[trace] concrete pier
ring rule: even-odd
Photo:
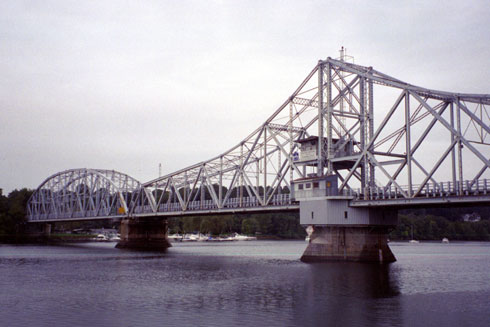
[[[43,230],[43,235],[49,237],[51,234],[52,228],[52,224],[46,223],[45,225],[44,223]]]
[[[121,221],[121,239],[116,246],[118,248],[123,248],[140,250],[159,251],[163,251],[172,246],[171,245],[168,239],[168,224],[166,219],[156,218],[126,218]]]
[[[387,239],[388,229],[384,226],[375,226],[357,227],[351,226],[347,227],[327,226],[315,226],[313,232],[310,236],[310,241],[300,261],[307,262],[338,261],[377,262],[387,263],[396,261],[395,257],[392,252],[387,243]]]

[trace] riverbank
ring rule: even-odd
[[[81,242],[93,242],[96,236],[91,234],[52,234],[48,236],[41,234],[19,234],[15,235],[0,235],[0,244],[54,244],[58,243]]]

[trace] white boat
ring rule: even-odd
[[[111,241],[120,241],[121,239],[119,234],[114,234],[110,236],[109,239]]]
[[[182,236],[178,234],[171,234],[167,236],[170,241],[182,241]]]
[[[100,241],[106,241],[109,239],[103,234],[98,234],[95,238],[95,240]]]
[[[413,236],[413,226],[412,224],[411,231],[411,241],[410,239],[409,243],[414,244],[420,243],[419,242],[419,241],[414,239]]]
[[[197,241],[201,241],[199,242],[206,241],[208,239],[209,239],[210,236],[208,235],[199,234],[197,238]]]
[[[449,242],[448,238],[443,238],[442,241],[442,243],[449,243]]]
[[[184,234],[184,235],[182,239],[183,242],[194,242],[198,241],[198,236],[194,234]]]
[[[205,240],[208,242],[225,242],[234,241],[236,240],[232,237],[217,237],[215,238],[211,237],[207,237],[209,238]]]
[[[234,240],[241,241],[245,241],[256,240],[257,238],[255,237],[243,235],[241,235],[237,233],[236,232],[232,238]]]

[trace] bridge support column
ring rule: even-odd
[[[48,236],[49,237],[51,235],[52,225],[48,223],[44,224],[43,228],[43,232],[44,236]]]
[[[366,207],[355,207],[351,205],[351,198],[347,196],[334,195],[323,197],[311,197],[300,199],[300,223],[309,230],[310,241],[301,259],[304,262],[329,261],[390,262],[397,261],[387,243],[388,231],[397,224],[397,210],[389,207],[378,208]]]
[[[339,261],[378,262],[388,263],[396,261],[395,257],[392,252],[387,243],[387,239],[388,229],[383,226],[375,226],[359,227],[315,226],[313,232],[310,236],[310,241],[300,260],[306,262]]]
[[[166,219],[156,218],[126,218],[121,221],[121,231],[120,229],[121,239],[116,246],[118,248],[124,248],[131,249],[157,251],[166,250],[171,245],[168,239],[168,223]]]

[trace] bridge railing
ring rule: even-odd
[[[99,210],[97,211],[89,210],[84,212],[80,211],[70,212],[48,213],[34,213],[29,217],[29,221],[33,221],[33,222],[37,221],[54,220],[66,220],[86,218],[108,217],[112,217],[116,218],[125,216],[125,214],[118,213],[117,210]]]
[[[254,208],[263,207],[257,197],[244,197],[240,198],[229,198],[222,208],[219,208],[213,200],[195,201],[190,201],[184,211],[179,202],[173,202],[160,204],[157,208],[157,213],[172,212],[193,211],[197,212],[199,211],[222,210],[240,208]],[[289,194],[277,194],[272,197],[270,203],[265,207],[283,206],[291,204],[291,199]],[[153,213],[151,206],[147,205],[141,206],[135,206],[133,213],[136,214]]]
[[[408,186],[402,186],[398,188],[391,184],[388,188],[384,187],[368,187],[364,193],[360,188],[355,192],[350,192],[350,195],[353,195],[356,200],[384,200],[408,198],[431,198],[457,196],[467,196],[490,195],[490,181],[486,179],[472,181],[466,180],[462,182],[457,182],[455,183],[450,181],[437,183],[436,182],[428,183],[417,192],[419,185],[413,185],[411,191]]]

